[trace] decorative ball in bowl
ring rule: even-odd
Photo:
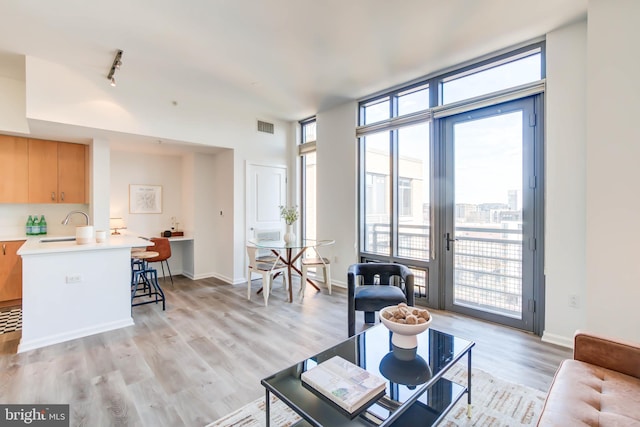
[[[426,309],[408,306],[404,303],[386,307],[380,310],[379,314],[381,322],[392,332],[392,344],[398,347],[408,349],[417,347],[417,335],[425,331],[429,326],[432,320],[431,314]]]

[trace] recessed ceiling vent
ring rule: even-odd
[[[274,134],[274,124],[258,120],[257,124],[257,128],[259,132]]]

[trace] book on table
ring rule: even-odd
[[[386,380],[338,356],[335,356],[300,374],[302,382],[321,394],[350,414],[354,413],[367,404],[383,396],[386,388]]]

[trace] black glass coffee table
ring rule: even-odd
[[[468,372],[471,372],[471,350],[476,343],[431,329],[418,335],[418,349],[401,349],[392,345],[390,331],[383,325],[377,325],[322,352],[266,378],[261,381],[266,390],[266,426],[270,427],[270,393],[274,394],[303,418],[299,425],[324,426],[332,427],[372,425],[389,426],[427,426],[437,424],[463,395],[467,393],[468,413],[470,417],[471,393],[471,375],[467,376],[467,384],[458,384],[442,377],[445,373],[466,355]],[[387,380],[385,395],[362,409],[355,417],[347,414],[329,400],[310,390],[299,378],[303,372],[337,355]]]

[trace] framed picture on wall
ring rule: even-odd
[[[155,214],[162,213],[162,186],[158,185],[139,185],[129,184],[129,212],[133,214]]]

